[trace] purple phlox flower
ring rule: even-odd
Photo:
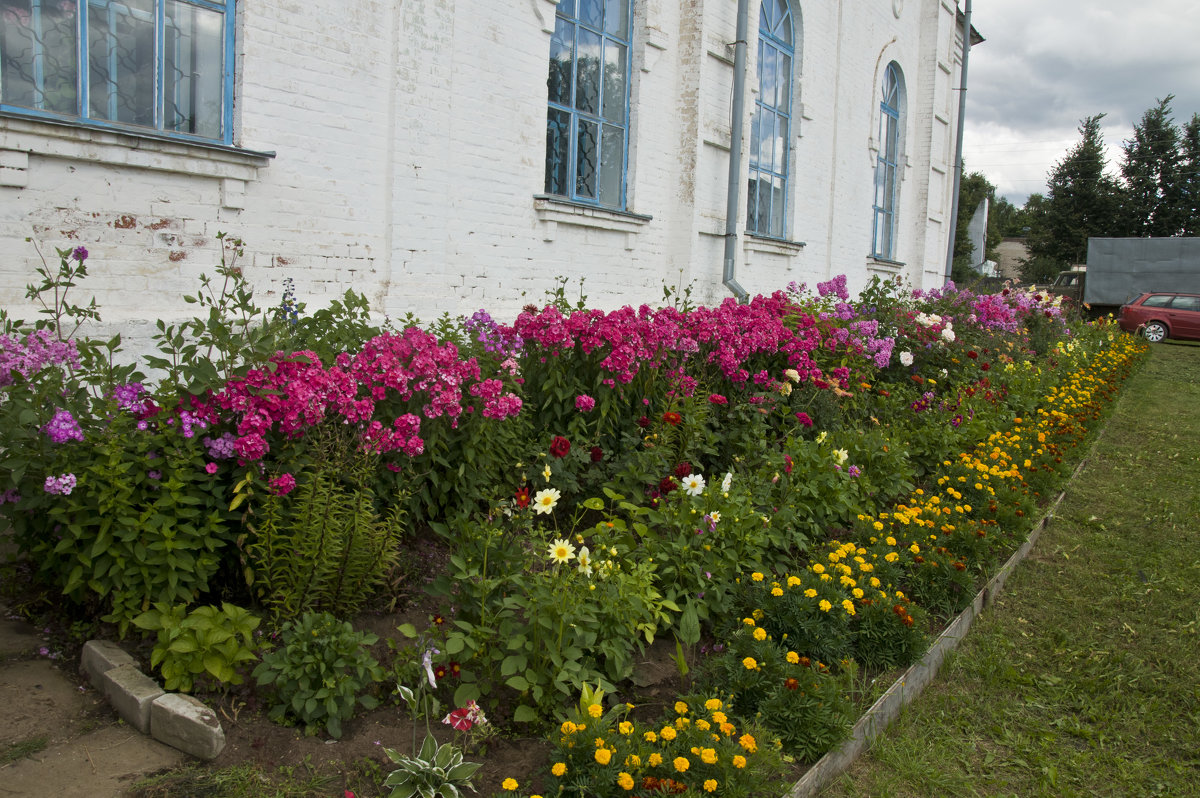
[[[84,246],[77,246],[72,252],[72,257],[81,262],[87,259],[89,252]]]
[[[47,476],[44,485],[44,492],[55,495],[70,495],[77,483],[74,473],[65,473],[57,477],[51,476]]]
[[[236,437],[227,431],[218,438],[214,438],[206,436],[201,440],[206,448],[210,457],[216,460],[229,459],[233,457],[235,453],[234,446]]]
[[[84,437],[80,426],[69,410],[57,410],[52,420],[41,429],[54,443],[63,443],[69,440],[83,441]]]
[[[146,473],[148,477],[153,480],[161,480],[162,476],[161,471],[157,470],[150,470]]]

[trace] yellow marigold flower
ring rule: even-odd
[[[617,781],[618,786],[625,790],[632,790],[634,786],[634,781],[631,775],[625,772],[621,772],[618,776]]]
[[[757,662],[754,658],[750,657],[745,657],[742,662],[743,666],[748,670],[756,670],[758,666]]]
[[[682,773],[687,771],[691,765],[687,758],[681,756],[675,758],[672,763],[676,771]]]
[[[630,754],[626,759],[626,765],[632,768],[636,768],[641,765],[641,761],[640,757],[636,754]]]
[[[653,743],[657,742],[657,734],[653,731],[648,731],[644,733],[643,737],[646,742]]]
[[[594,757],[596,762],[602,765],[608,765],[611,760],[612,755],[612,751],[606,748],[600,748],[595,751]]]
[[[706,764],[715,764],[718,760],[717,752],[712,748],[701,749],[700,756],[701,760]]]
[[[708,731],[710,728],[710,723],[703,719],[698,719],[695,724],[696,728],[701,731]]]
[[[822,581],[831,581],[832,577],[830,574],[826,573],[820,575],[821,582]]]
[[[805,597],[810,598],[814,598],[817,596],[817,592],[814,588],[809,588],[804,591]]]
[[[755,738],[749,734],[744,734],[739,739],[739,743],[747,752],[752,753],[756,752],[757,748],[757,744]]]
[[[564,721],[560,728],[562,735],[571,735],[577,731],[577,725],[570,721]]]
[[[801,585],[801,579],[795,576],[788,576],[786,582],[788,587],[795,587]]]
[[[855,599],[861,599],[863,596],[863,589],[855,587],[852,591],[852,594]]]
[[[918,554],[920,552],[920,548],[917,543],[913,542],[908,549],[914,554]]]
[[[880,587],[881,583],[877,577],[872,576],[869,581],[870,586],[876,588]]]
[[[703,784],[703,789],[707,792],[712,793],[716,791],[718,787],[718,782],[713,779],[707,779]]]
[[[884,525],[879,521],[874,521],[872,527],[877,531],[881,531],[884,529]]]
[[[855,615],[856,613],[855,607],[853,601],[850,599],[846,599],[842,601],[842,606],[846,613],[850,615]]]
[[[656,767],[662,764],[662,756],[656,752],[649,755],[647,762],[649,767]]]
[[[750,617],[745,617],[747,618],[743,618],[743,624],[752,627],[756,625],[754,619]]]
[[[683,729],[690,725],[690,719],[683,717],[678,717],[675,722],[675,728],[679,729]]]
[[[680,715],[688,714],[689,709],[688,705],[682,701],[677,701],[674,706],[675,712]]]
[[[814,563],[811,567],[811,569],[814,573],[819,574],[823,573],[825,569],[823,565],[819,563]]]
[[[735,755],[732,760],[734,767],[740,769],[745,768],[747,761],[745,757],[741,755]]]
[[[765,629],[757,626],[752,634],[754,639],[760,641],[765,640],[767,636]]]
[[[594,739],[594,744],[596,748],[601,748],[605,746],[605,742],[602,738],[598,737]]]
[[[891,536],[885,537],[885,543],[890,546],[894,546],[898,544],[895,538]]]
[[[726,736],[731,736],[736,731],[736,727],[732,724],[727,722],[722,722],[719,728],[722,734]]]
[[[519,787],[518,783],[515,779],[509,778],[505,778],[502,783],[502,789],[509,791],[516,791]]]
[[[890,562],[894,562],[898,559],[898,555],[894,552],[890,552],[885,556],[885,560],[890,563]]]
[[[763,581],[764,577],[762,573],[758,572],[754,572],[750,575],[753,582],[759,582]]]
[[[603,715],[603,708],[600,704],[594,703],[588,705],[588,713],[591,718],[598,719]]]
[[[786,660],[791,664],[798,664],[799,660],[799,655],[794,651],[788,651],[786,654]]]
[[[705,702],[705,708],[711,711],[717,711],[721,709],[723,705],[719,699],[711,698]]]
[[[761,621],[765,614],[763,610],[757,608],[752,611],[752,615],[754,619]]]
[[[670,741],[675,739],[677,735],[675,728],[668,726],[664,726],[660,731],[660,735],[663,740]]]
[[[783,595],[783,591],[780,587],[776,587],[771,589],[771,595],[774,597],[780,597]]]
[[[561,777],[567,772],[567,767],[565,763],[561,762],[555,762],[551,769],[552,774],[557,777]]]
[[[819,602],[818,606],[821,611],[828,612],[832,608],[832,604],[827,600],[823,599]]]
[[[717,723],[718,725],[723,724],[727,722],[727,717],[724,712],[718,711],[714,711],[712,715],[713,722]]]
[[[618,729],[619,733],[623,735],[627,735],[631,734],[634,728],[632,723],[627,721],[623,721],[618,724]]]

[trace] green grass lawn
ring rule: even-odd
[[[1130,381],[1113,414],[1029,558],[1014,572],[996,606],[980,617],[935,681],[856,765],[821,795],[826,796],[1187,796],[1200,795],[1200,385],[1200,345],[1171,343],[1156,345],[1144,369]]]

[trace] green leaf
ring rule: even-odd
[[[526,705],[520,705],[514,710],[513,717],[514,722],[523,723],[535,722],[538,718],[537,712],[532,708]]]
[[[603,500],[597,497],[593,497],[585,500],[582,504],[585,507],[592,510],[601,510],[605,507]]]
[[[505,681],[506,685],[519,692],[523,692],[529,689],[530,685],[526,678],[520,675],[515,675]]]
[[[461,683],[455,691],[453,700],[455,705],[461,707],[466,705],[469,701],[478,700],[481,696],[481,692],[479,686],[474,683]]]
[[[418,637],[418,633],[414,625],[410,623],[405,623],[397,627],[397,631],[405,637],[411,639]]]

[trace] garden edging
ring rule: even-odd
[[[947,653],[956,649],[969,630],[975,618],[995,602],[1012,571],[1026,558],[1066,494],[1060,491],[1022,544],[978,592],[971,603],[955,618],[935,640],[920,661],[909,667],[855,723],[849,739],[820,758],[792,787],[782,798],[813,798],[826,788],[884,733],[906,705],[919,696],[938,674]],[[1068,485],[1087,461],[1086,457],[1073,469]]]
[[[81,668],[118,714],[138,731],[172,747],[203,760],[211,760],[221,753],[225,744],[224,732],[215,712],[191,695],[165,692],[157,682],[140,671],[132,657],[115,643],[102,640],[90,640],[85,644],[81,656]]]

